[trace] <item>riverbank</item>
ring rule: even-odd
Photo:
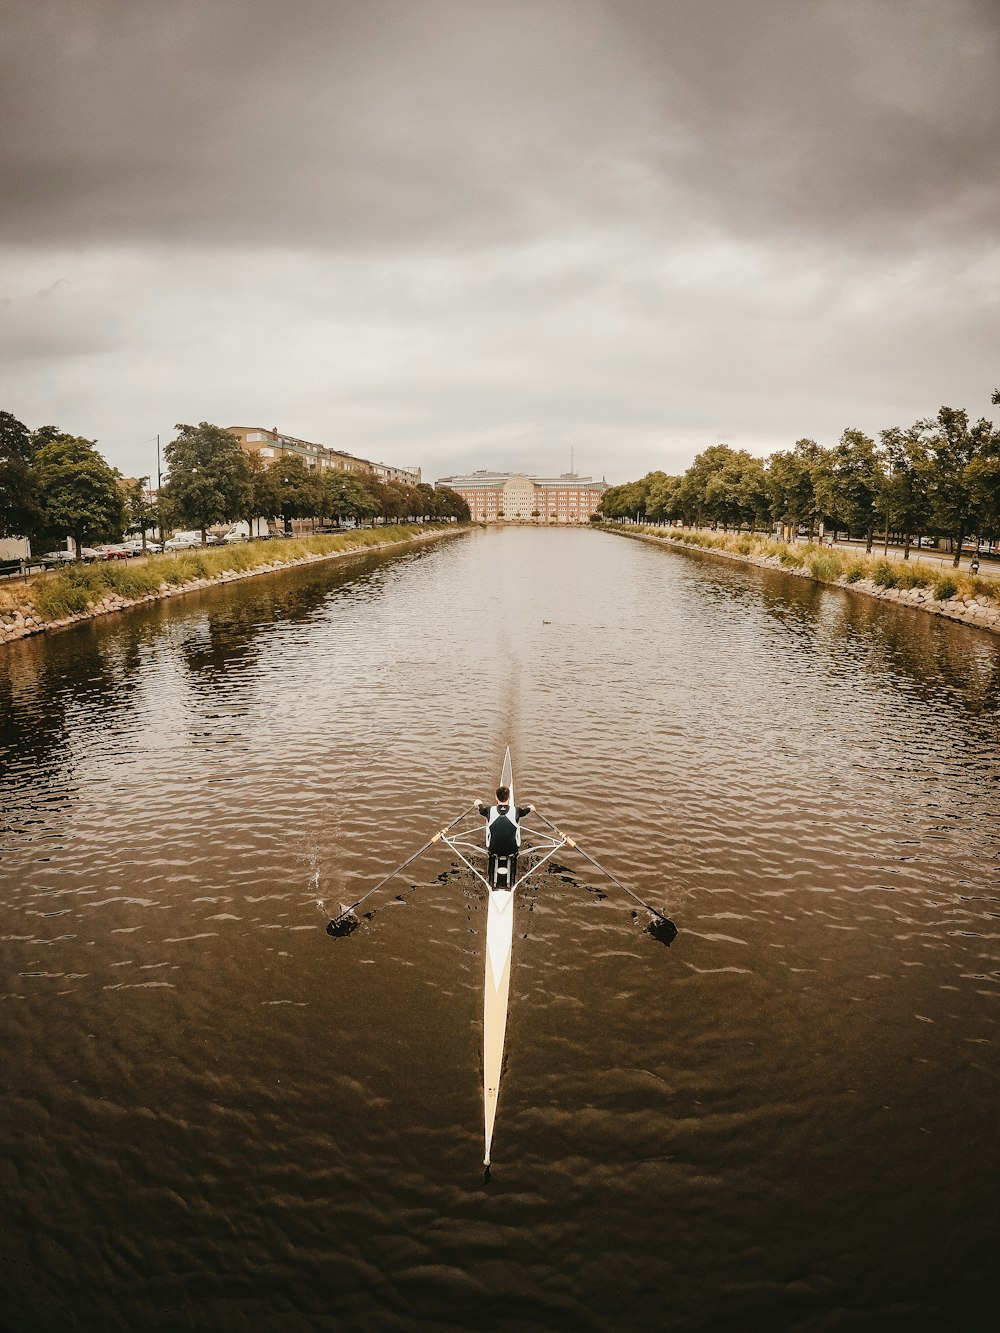
[[[89,565],[77,565],[37,577],[28,585],[0,589],[0,645],[36,634],[67,628],[86,620],[228,582],[366,552],[416,545],[467,531],[466,525],[402,525],[274,542],[254,542],[228,547],[211,547],[170,555],[158,555],[134,562],[105,562]]]
[[[792,545],[758,535],[639,527],[627,528],[605,523],[604,530],[658,545],[702,553],[754,566],[778,570],[956,621],[1000,635],[1000,589],[996,582],[955,571],[944,571],[911,561],[863,555],[854,550],[816,544]]]

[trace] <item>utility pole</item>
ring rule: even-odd
[[[162,549],[164,542],[164,536],[162,522],[162,513],[160,492],[162,484],[161,471],[160,446],[160,436],[158,432],[156,438],[157,460],[157,522],[160,544]]]

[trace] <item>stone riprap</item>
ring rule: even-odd
[[[986,597],[957,594],[949,599],[937,600],[931,587],[915,587],[907,589],[883,586],[868,578],[849,581],[844,575],[835,580],[818,580],[808,568],[783,564],[779,555],[744,554],[720,548],[698,545],[647,532],[610,527],[606,529],[637,539],[687,552],[776,570],[784,574],[826,584],[942,617],[977,628],[1000,634],[1000,604]]]
[[[0,609],[0,646],[39,633],[64,629],[98,617],[184,594],[269,573],[353,555],[363,555],[397,546],[407,546],[454,535],[467,529],[459,528],[445,528],[419,533],[409,537],[324,553],[312,553],[286,560],[279,559],[245,570],[225,570],[216,575],[195,578],[180,584],[162,583],[158,590],[133,599],[110,591],[83,611],[59,619],[46,620],[26,595],[6,609]]]

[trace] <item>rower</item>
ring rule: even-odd
[[[520,808],[511,804],[510,790],[505,784],[496,789],[496,805],[478,804],[479,814],[487,820],[488,880],[493,887],[512,889],[516,881],[518,852],[521,841],[520,821],[535,809],[531,804]]]

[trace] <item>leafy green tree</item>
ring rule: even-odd
[[[777,452],[769,458],[767,470],[767,481],[771,502],[771,511],[774,519],[797,531],[799,526],[807,525],[811,538],[823,511],[825,452],[818,443],[810,439],[800,439],[791,451]]]
[[[828,468],[821,488],[820,501],[823,512],[837,528],[865,535],[867,552],[872,550],[875,528],[883,509],[886,475],[873,440],[857,429],[846,429],[835,447],[830,451]]]
[[[39,500],[39,513],[35,532],[47,540],[55,541],[70,535],[74,541],[77,561],[81,558],[81,547],[89,542],[114,540],[121,537],[126,523],[126,508],[117,471],[109,466],[96,449],[93,441],[67,435],[59,435],[39,448],[34,465],[34,474]]]
[[[966,411],[942,406],[937,415],[937,428],[929,442],[932,459],[929,486],[933,517],[940,530],[949,534],[954,544],[954,567],[959,565],[963,541],[983,518],[980,511],[981,491],[975,483],[986,467],[978,461],[990,458],[994,435],[992,423],[983,419],[971,426]]]
[[[931,462],[928,440],[934,422],[919,421],[905,430],[893,426],[879,433],[887,471],[885,495],[886,508],[892,515],[897,531],[902,533],[904,544],[904,559],[909,559],[913,537],[926,532],[931,510],[929,489]]]
[[[739,511],[742,519],[754,531],[767,528],[770,523],[770,497],[764,460],[741,451],[742,458],[737,491]]]
[[[274,478],[259,452],[255,451],[246,454],[246,462],[248,473],[248,484],[245,516],[250,537],[255,536],[255,524],[260,518],[271,519],[279,512],[279,500]]]
[[[973,501],[980,519],[980,536],[995,543],[1000,542],[1000,432],[996,432],[989,448],[984,450],[969,466],[969,483]]]
[[[149,478],[143,477],[138,479],[123,480],[120,484],[126,509],[126,533],[140,533],[144,553],[146,548],[147,530],[159,523],[159,509],[156,503],[150,499],[147,493]]]
[[[657,471],[649,474],[650,482],[646,501],[647,517],[654,522],[670,521],[680,516],[677,498],[681,477],[671,476],[661,471]],[[601,507],[603,513],[603,503]]]
[[[665,474],[649,473],[640,480],[609,488],[602,498],[602,510],[608,517],[633,519],[640,522],[647,516],[647,507],[650,493],[656,478]]]
[[[25,425],[9,412],[0,411],[0,536],[26,536],[37,524],[39,513],[37,493],[31,466],[37,449],[37,443]]]
[[[746,450],[734,451],[727,446],[717,446],[713,466],[705,482],[705,507],[714,522],[722,522],[725,531],[730,526],[754,525],[762,501],[765,512],[768,507],[766,484],[760,460],[754,459]]]
[[[471,522],[471,514],[467,502],[458,492],[448,487],[439,487],[436,492],[439,499],[439,517],[455,519],[460,522]]]
[[[439,498],[433,487],[429,483],[420,482],[413,487],[415,503],[417,507],[415,516],[425,521],[430,520],[438,516],[440,508]]]
[[[339,521],[348,518],[360,523],[368,513],[371,500],[369,493],[358,478],[351,473],[329,470],[323,478],[323,513],[335,517]]]
[[[290,531],[292,519],[314,519],[322,514],[325,499],[323,484],[318,474],[309,468],[298,455],[288,455],[276,459],[268,465],[267,471],[270,482],[274,489],[276,512],[282,516],[286,531]]]
[[[206,529],[214,523],[237,520],[247,511],[250,486],[250,475],[246,457],[236,436],[213,424],[202,422],[195,426],[177,423],[178,436],[166,446],[165,457],[170,473],[163,489],[175,515],[182,521],[201,531],[202,543],[206,541]]]
[[[730,495],[724,482],[720,481],[720,476],[731,462],[734,452],[727,444],[712,445],[696,456],[693,463],[683,475],[680,491],[680,497],[687,514],[693,511],[696,524],[709,522],[714,526],[727,521],[725,516],[729,508]]]

